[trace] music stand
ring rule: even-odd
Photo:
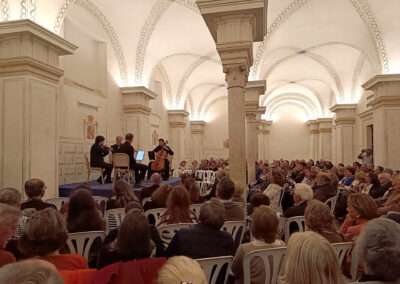
[[[155,159],[155,155],[154,151],[148,151],[148,156],[150,161],[156,160]]]

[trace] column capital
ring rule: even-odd
[[[264,113],[265,115],[266,109],[266,107],[264,106],[259,106],[257,110],[257,121],[258,119],[261,123],[261,117]]]
[[[320,118],[318,119],[317,120],[319,128],[319,133],[332,133],[333,118]]]
[[[65,74],[59,67],[59,58],[60,56],[73,54],[77,47],[59,36],[49,31],[41,26],[30,20],[18,20],[16,21],[0,22],[0,44],[5,48],[2,48],[0,63],[0,76],[6,76],[29,75],[36,77],[58,84],[60,78]]]
[[[201,121],[191,121],[191,133],[194,134],[204,134],[204,129],[207,124],[205,121],[199,120]]]
[[[186,120],[189,115],[189,114],[187,111],[183,110],[171,110],[167,111],[169,118],[169,127],[172,128],[185,128],[186,126]]]
[[[400,74],[389,74],[385,75],[379,75],[375,76],[367,82],[362,86],[365,90],[373,92],[373,97],[371,101],[367,105],[375,109],[383,107],[400,107]]]
[[[271,125],[272,125],[272,121],[268,120],[264,120],[262,121],[261,121],[263,133],[265,134],[269,134]]]
[[[123,109],[125,114],[139,114],[148,115],[151,113],[151,109],[149,106],[149,101],[155,99],[158,95],[153,92],[149,89],[145,87],[141,86],[135,87],[124,87],[120,88],[120,90],[122,97]]]
[[[306,123],[309,129],[309,133],[312,134],[317,134],[321,133],[319,131],[319,122],[316,120],[308,120],[310,121],[306,121],[308,122]]]
[[[336,117],[334,121],[336,125],[344,124],[351,125],[355,124],[355,116],[357,105],[358,104],[336,104],[329,109],[336,114]]]

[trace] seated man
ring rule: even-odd
[[[228,177],[222,177],[218,183],[216,189],[216,198],[221,201],[225,208],[226,221],[231,221],[244,220],[244,212],[242,207],[236,203],[231,201],[232,196],[235,190],[235,186],[232,180]]]
[[[95,142],[92,146],[90,152],[90,166],[92,167],[96,167],[103,168],[104,170],[103,175],[105,179],[105,183],[111,183],[111,173],[113,168],[111,164],[104,162],[104,157],[108,155],[110,150],[104,143],[105,139],[103,136],[97,136],[95,140]],[[102,183],[101,178],[101,177],[97,178],[98,183]]]
[[[161,178],[160,174],[156,173],[155,173],[151,175],[150,180],[150,187],[146,187],[141,190],[140,195],[142,201],[145,198],[150,198],[153,193],[153,192],[159,188],[161,183]]]
[[[296,184],[295,187],[293,197],[295,204],[295,205],[289,208],[285,211],[284,212],[284,217],[287,218],[298,216],[304,216],[308,201],[313,199],[313,192],[310,186],[309,186],[305,184]]]
[[[49,207],[53,208],[57,210],[55,205],[48,203],[47,203],[42,200],[43,195],[44,196],[46,188],[45,183],[39,179],[31,179],[25,182],[25,192],[29,200],[21,204],[21,210],[23,210],[29,208],[33,208],[39,211],[45,209]]]
[[[142,164],[138,164],[135,159],[134,155],[135,151],[133,146],[132,145],[134,137],[135,136],[131,133],[127,133],[125,136],[125,143],[121,145],[119,152],[120,153],[124,153],[128,155],[129,156],[130,164],[130,169],[134,170],[135,172],[135,180],[136,184],[140,185],[141,183],[145,178],[147,170],[147,166]]]
[[[165,141],[163,140],[165,139],[159,139],[159,146],[158,146],[152,151],[155,153],[156,153],[160,152],[159,155],[163,154],[161,152],[162,151],[168,155],[174,156],[174,153],[169,146],[167,146]],[[164,158],[160,158],[164,160],[164,170],[163,168],[161,175],[162,173],[163,180],[169,180],[170,163],[168,159],[166,157]],[[152,170],[152,164],[155,162],[153,161],[149,163],[149,167],[148,165],[149,171],[148,176],[152,177],[150,176],[153,174],[154,170]]]
[[[292,179],[297,183],[301,183],[303,180],[305,176],[305,172],[306,166],[305,162],[297,162],[294,171],[291,175],[291,179]]]
[[[322,202],[324,202],[328,199],[337,195],[337,190],[332,186],[331,181],[331,174],[326,172],[320,172],[319,174],[318,172],[316,179],[316,183],[313,188],[314,194],[314,199],[316,199]]]
[[[377,199],[383,197],[387,190],[392,187],[392,179],[390,174],[386,173],[383,173],[378,175],[379,183],[380,183],[380,187],[375,189],[371,189],[369,193],[369,195],[375,199]]]

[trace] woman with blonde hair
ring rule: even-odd
[[[207,284],[207,280],[205,276],[204,272],[198,262],[192,259],[185,256],[176,256],[169,259],[163,266],[158,273],[158,277],[157,284],[169,284],[184,283],[203,284]]]
[[[287,249],[285,269],[285,274],[281,276],[278,282],[280,284],[342,284],[346,283],[344,276],[342,274],[338,258],[328,241],[320,235],[314,232],[309,231],[307,232],[293,234],[289,240]]]
[[[107,210],[119,208],[123,208],[131,201],[138,201],[138,199],[133,193],[131,186],[127,181],[123,180],[120,180],[116,181],[113,187],[113,197],[107,201],[106,208]]]

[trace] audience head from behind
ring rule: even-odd
[[[91,193],[84,189],[77,189],[71,196],[69,201],[69,205],[67,219],[67,228],[69,233],[77,232],[94,231],[105,230],[105,222],[96,207],[96,202],[93,197]]]
[[[19,261],[19,262],[6,265],[0,268],[0,283],[21,283],[44,284],[63,284],[64,280],[63,279],[58,272],[55,266],[50,262],[38,259],[29,259],[27,260]]]
[[[245,190],[244,186],[240,183],[236,183],[234,192],[232,196],[232,201],[235,202],[244,202],[244,200],[243,195]]]
[[[168,259],[158,273],[158,277],[157,284],[171,284],[184,283],[203,284],[207,284],[207,280],[205,276],[204,272],[199,263],[192,259],[185,256],[175,256]]]
[[[184,223],[188,223],[192,222],[193,213],[190,209],[190,199],[188,191],[182,186],[175,186],[172,190],[168,197],[166,206],[167,210],[162,216],[161,220],[167,224]]]
[[[225,214],[225,209],[223,205],[218,199],[214,198],[211,199],[211,200],[203,204],[200,209],[199,220],[200,223],[208,226],[213,228],[217,230],[220,230],[222,226],[223,226],[226,219]]]
[[[363,219],[366,220],[370,220],[376,218],[378,215],[378,211],[377,206],[372,197],[367,194],[361,193],[356,193],[348,196],[347,203],[347,209],[349,217],[353,220]]]
[[[128,214],[130,210],[136,209],[141,210],[139,211],[143,212],[143,208],[140,202],[136,201],[131,201],[127,203],[125,207],[125,214]]]
[[[261,205],[254,209],[252,214],[251,231],[252,235],[256,240],[260,240],[266,243],[270,244],[275,242],[278,232],[279,221],[275,211],[269,207],[265,205]]]
[[[233,181],[229,178],[228,177],[225,177],[221,178],[217,185],[216,190],[216,197],[222,200],[230,200],[235,190],[235,186]]]
[[[15,235],[18,223],[20,212],[21,211],[14,206],[12,206],[4,203],[0,203],[0,250],[3,249],[10,237]]]
[[[150,184],[153,185],[160,185],[161,183],[161,175],[158,173],[153,173],[150,178]]]
[[[159,206],[162,207],[166,207],[167,200],[169,195],[173,188],[170,184],[166,183],[161,186],[155,191],[153,192],[151,196],[151,200]]]
[[[194,183],[190,185],[189,190],[188,189],[191,204],[196,204],[201,203],[205,200],[201,198],[200,193],[199,187]]]
[[[42,180],[38,179],[31,179],[27,181],[26,181],[24,186],[26,195],[30,199],[40,199],[44,196],[46,188],[45,184]]]
[[[275,184],[282,186],[284,185],[286,181],[285,176],[283,172],[280,168],[272,168],[269,172],[268,176],[270,183]]]
[[[339,180],[338,176],[334,173],[330,173],[331,179],[331,184],[334,189],[337,189],[338,188]]]
[[[133,193],[131,186],[127,181],[123,180],[119,180],[114,183],[113,190],[113,192],[115,200],[115,205],[119,208],[124,208],[127,203],[134,200],[138,200],[137,199]]]
[[[306,184],[300,183],[301,184],[296,184],[295,186],[293,198],[296,204],[298,204],[303,201],[308,201],[313,199],[313,191],[310,186]]]
[[[261,205],[264,205],[269,206],[270,204],[270,200],[268,196],[262,193],[256,193],[251,196],[250,201],[251,207],[253,210]]]
[[[21,194],[17,189],[13,188],[5,188],[0,190],[0,203],[3,203],[19,208],[21,200]]]
[[[364,268],[364,275],[361,277],[360,282],[368,279],[372,279],[376,281],[382,281],[382,283],[397,283],[400,279],[400,237],[400,225],[394,221],[384,218],[379,218],[371,221],[367,224],[359,236],[356,243],[355,252],[358,256],[359,262]]]
[[[285,261],[285,273],[280,279],[279,284],[294,284],[327,283],[342,284],[346,283],[345,278],[343,277],[338,258],[335,253],[329,242],[319,234],[311,231],[300,233],[296,233],[291,236],[288,243]]]
[[[184,183],[183,184],[187,191],[188,189],[188,192],[192,184],[195,184],[195,179],[190,177],[187,177],[184,181]]]
[[[316,177],[316,182],[318,186],[323,186],[329,183],[331,183],[331,174],[326,172],[319,172]]]
[[[367,184],[371,184],[377,186],[381,185],[380,184],[378,176],[375,172],[370,172],[366,174],[365,179]]]

